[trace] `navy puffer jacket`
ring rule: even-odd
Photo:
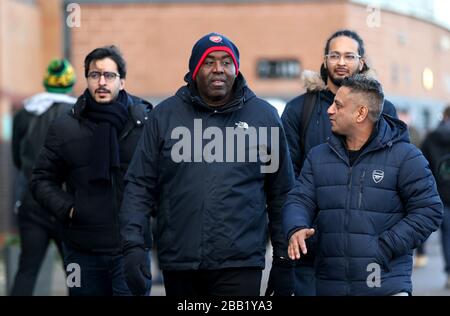
[[[435,182],[426,160],[418,149],[409,142],[406,125],[396,119],[383,115],[377,125],[378,133],[372,140],[352,166],[350,166],[348,156],[342,140],[334,135],[324,144],[314,147],[308,155],[301,173],[283,208],[283,227],[288,238],[298,229],[311,226],[313,220],[317,217],[318,250],[315,264],[317,295],[390,295],[402,292],[412,293],[411,275],[413,250],[438,228],[442,217],[442,204],[437,192]],[[379,286],[371,287],[377,283],[373,262],[379,264],[381,281]]]

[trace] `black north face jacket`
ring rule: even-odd
[[[148,224],[151,210],[155,208],[157,229],[155,236],[160,266],[164,270],[218,269],[236,267],[264,267],[267,237],[269,228],[275,256],[286,257],[287,243],[282,233],[281,220],[281,207],[294,181],[293,171],[283,129],[275,108],[257,97],[247,86],[243,77],[239,75],[235,83],[235,96],[228,104],[220,108],[209,108],[197,94],[192,84],[179,89],[177,93],[157,106],[150,115],[143,134],[126,176],[126,185],[121,214],[121,234],[127,247],[140,246],[144,243],[142,231]],[[242,146],[236,141],[227,147],[227,127],[229,133],[240,129],[247,132],[254,131],[262,133],[266,130],[268,137],[258,135],[258,144],[248,140]],[[279,151],[278,164],[273,173],[262,173],[262,167],[269,165],[260,158],[249,159],[258,149],[265,150],[264,141],[270,154]]]

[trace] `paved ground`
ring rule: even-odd
[[[431,235],[425,246],[429,260],[427,265],[422,268],[418,268],[414,270],[412,279],[413,281],[413,294],[420,296],[450,296],[450,290],[445,289],[444,286],[446,282],[446,275],[444,272],[444,264],[439,232]]]
[[[443,263],[439,239],[439,234],[435,232],[429,239],[426,246],[429,259],[427,266],[414,270],[413,277],[414,295],[419,296],[450,296],[450,290],[445,290],[444,287],[446,277],[443,271]],[[54,267],[50,285],[48,276],[42,275],[40,277],[38,294],[43,295],[61,296],[66,295],[65,282],[64,273],[59,258],[54,261]],[[6,274],[3,253],[0,257],[0,296],[6,295]],[[162,285],[155,283],[152,289],[152,296],[163,296],[165,293]],[[263,273],[262,292],[265,288],[267,283],[268,273],[268,268]],[[154,276],[158,275],[156,270],[152,272]]]

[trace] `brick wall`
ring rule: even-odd
[[[82,4],[82,27],[71,29],[71,43],[72,59],[78,72],[82,74],[82,60],[92,48],[111,43],[117,44],[122,50],[129,64],[129,77],[126,84],[130,91],[143,96],[165,96],[173,94],[179,86],[183,84],[182,78],[187,71],[187,64],[192,46],[199,37],[211,31],[222,32],[236,43],[241,53],[241,70],[257,94],[267,95],[294,96],[303,88],[298,80],[261,80],[256,77],[256,66],[258,58],[298,58],[305,69],[318,70],[322,59],[324,43],[328,36],[339,28],[350,27],[359,32],[365,40],[369,59],[388,93],[413,97],[426,97],[443,100],[450,97],[450,91],[445,88],[441,79],[446,74],[450,74],[450,52],[437,52],[441,36],[450,36],[450,32],[427,22],[401,15],[382,11],[380,28],[368,28],[366,21],[369,14],[364,6],[339,1],[307,2],[301,3],[215,4],[144,4],[124,5]],[[421,77],[424,67],[430,67],[435,75],[435,89],[426,92],[422,85]],[[81,79],[75,88],[78,94],[84,89],[86,83]],[[398,82],[392,81],[392,70],[398,64]],[[407,38],[403,45],[399,40],[402,36]]]
[[[450,100],[450,88],[445,86],[445,76],[450,74],[450,50],[445,51],[441,47],[441,41],[445,36],[450,42],[450,31],[430,23],[389,12],[381,12],[380,28],[369,28],[366,23],[366,8],[359,6],[349,6],[348,26],[357,30],[365,40],[370,60],[384,86],[386,91],[397,94],[411,97]],[[430,91],[425,89],[422,83],[422,72],[427,67],[433,70],[434,76],[434,89]],[[394,80],[392,73],[393,68],[398,68],[398,79]]]
[[[446,36],[449,41],[450,31],[430,23],[398,14],[382,11],[380,27],[368,28],[366,21],[369,14],[364,6],[337,1],[320,1],[229,4],[156,3],[117,4],[81,3],[81,27],[68,29],[70,55],[79,79],[74,93],[79,94],[85,87],[82,62],[87,53],[98,46],[114,43],[122,49],[129,66],[127,89],[131,92],[145,97],[162,98],[173,94],[179,86],[184,85],[183,76],[188,70],[188,59],[193,45],[198,38],[211,31],[223,32],[236,43],[241,53],[241,69],[255,93],[265,96],[282,96],[289,98],[300,93],[303,88],[299,80],[261,80],[256,77],[256,62],[261,58],[298,58],[303,69],[318,70],[323,56],[323,47],[328,36],[339,28],[352,28],[361,34],[365,41],[369,60],[382,82],[387,93],[406,97],[445,101],[450,99],[450,51],[441,50],[441,42]],[[0,123],[5,122],[4,117],[11,114],[12,103],[20,100],[42,90],[42,76],[50,58],[61,57],[64,43],[64,9],[62,0],[37,0],[33,2],[17,0],[0,0]],[[5,214],[10,211],[11,178],[3,178],[0,184],[0,231],[6,226]],[[430,92],[422,86],[422,72],[426,66],[433,70],[436,85]],[[8,140],[3,140],[0,161],[1,169],[11,167]],[[392,75],[397,67],[397,76]]]
[[[306,3],[301,5],[283,3],[278,5],[268,4],[245,4],[237,5],[215,4],[185,4],[171,5],[153,4],[115,5],[110,6],[90,4],[82,5],[82,20],[81,27],[71,29],[71,43],[72,59],[78,72],[82,73],[82,62],[86,54],[95,47],[111,43],[117,44],[123,51],[129,65],[129,77],[126,84],[132,92],[146,96],[166,96],[174,93],[179,86],[183,84],[183,77],[188,69],[188,61],[192,47],[197,39],[208,32],[215,31],[223,33],[232,39],[240,49],[241,57],[241,69],[253,89],[258,93],[287,95],[296,93],[302,89],[299,80],[266,81],[257,79],[255,75],[256,62],[260,58],[275,57],[279,58],[290,57],[299,58],[304,68],[319,68],[323,43],[332,30],[343,26],[344,8],[342,4],[329,4],[325,6]],[[325,9],[343,13],[334,14],[329,20],[328,26],[324,27],[322,15]],[[75,88],[78,93],[85,87],[85,82],[80,81]]]

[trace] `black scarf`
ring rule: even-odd
[[[128,118],[127,103],[128,96],[124,90],[121,90],[116,100],[110,103],[104,104],[100,104],[95,101],[87,89],[84,93],[86,101],[86,107],[83,115],[89,120],[98,124],[95,129],[91,146],[91,162],[89,167],[90,181],[104,180],[109,181],[111,178],[111,170],[114,168],[120,168],[119,143],[118,138],[126,124]]]

